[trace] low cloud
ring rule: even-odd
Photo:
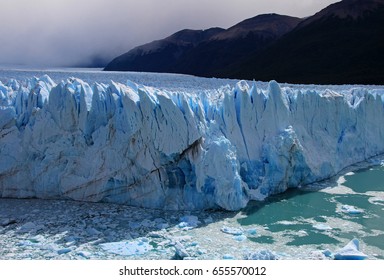
[[[273,12],[302,17],[311,15],[322,8],[336,1],[328,0],[319,1],[293,0],[289,1],[263,0],[258,1],[248,0],[231,1],[223,0],[204,1],[200,0],[181,0],[177,1],[169,0],[142,0],[138,1],[114,0],[95,0],[91,1],[81,0],[3,0],[0,4],[0,33],[2,37],[0,45],[0,64],[23,64],[39,66],[85,66],[97,61],[102,64],[134,47],[154,40],[163,38],[181,29],[187,28],[196,29],[203,29],[216,26],[226,28],[242,20],[259,14]]]

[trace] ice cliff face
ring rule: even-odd
[[[211,94],[196,95],[162,91],[129,82],[125,85],[116,83],[90,85],[78,79],[72,79],[56,84],[47,76],[24,83],[14,80],[0,85],[0,197],[70,198],[76,200],[114,202],[146,207],[169,209],[194,209],[219,208],[237,210],[245,206],[250,199],[261,199],[269,195],[330,177],[347,166],[384,152],[384,109],[380,91],[354,87],[339,93],[329,90],[313,91],[282,87],[272,81],[266,91],[240,81],[234,88],[224,87]]]

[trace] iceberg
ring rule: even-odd
[[[200,93],[185,91],[168,91],[129,82],[125,84],[113,82],[89,84],[79,79],[71,78],[56,84],[48,75],[39,78],[32,78],[24,82],[12,80],[0,84],[0,197],[27,198],[57,198],[84,201],[118,203],[150,208],[174,210],[224,209],[234,211],[245,207],[250,200],[261,200],[268,196],[331,177],[346,167],[384,152],[384,115],[382,89],[350,86],[337,90],[280,85],[272,80],[264,90],[242,80],[232,88],[228,86]]]
[[[335,261],[336,260],[363,260],[367,258],[368,258],[368,256],[360,251],[360,243],[358,239],[354,238],[344,247],[336,252],[334,256]]]

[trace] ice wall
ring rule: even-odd
[[[233,88],[225,87],[198,95],[185,92],[166,92],[132,83],[88,84],[74,77],[56,85],[47,75],[23,82],[11,80],[4,84],[0,82],[0,197],[70,198],[76,200],[113,202],[153,208],[174,209],[195,209],[218,208],[237,210],[245,206],[250,199],[262,199],[266,196],[330,177],[347,166],[384,152],[384,109],[380,90],[350,87],[338,92],[327,90],[306,90],[295,87],[282,87],[274,81],[270,82],[267,90],[261,90],[242,81]]]

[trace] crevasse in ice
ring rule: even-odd
[[[72,78],[57,84],[46,75],[23,83],[14,79],[0,85],[0,197],[70,198],[76,200],[121,203],[145,207],[177,210],[186,209],[192,210],[214,208],[237,210],[245,206],[249,200],[262,199],[273,194],[330,177],[345,167],[384,152],[384,109],[380,91],[359,87],[351,87],[341,93],[330,90],[310,90],[298,87],[283,87],[271,80],[267,89],[259,89],[243,81],[236,84],[234,88],[223,87],[211,94],[203,93],[199,95],[182,92],[169,92],[132,83],[88,84],[80,79]]]

